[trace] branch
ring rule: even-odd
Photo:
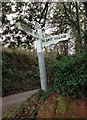
[[[87,1],[85,2],[83,2],[85,9],[85,14],[87,17]]]
[[[48,9],[48,3],[46,9],[46,10],[44,23],[42,27],[44,27],[46,22],[46,20]]]
[[[79,16],[79,9],[77,1],[76,4],[76,11],[77,23],[77,30],[80,36],[81,33],[80,29]]]
[[[48,4],[49,4],[49,2],[46,2],[45,8],[43,9],[42,13],[41,13],[40,20],[39,20],[39,24],[41,22],[41,20],[43,18],[43,16],[46,9],[46,14],[45,14],[45,18],[48,10]],[[46,18],[45,19],[46,19]]]
[[[77,30],[77,24],[73,21],[75,20],[70,19],[70,18],[67,12],[67,9],[64,3],[63,4],[65,12],[65,14],[68,19],[75,27]]]

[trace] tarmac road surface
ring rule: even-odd
[[[38,90],[39,89],[36,89],[34,90],[21,93],[15,94],[8,96],[2,98],[2,114],[6,114],[4,113],[8,112],[20,103],[28,99],[31,95],[35,94]]]

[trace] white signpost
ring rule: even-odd
[[[47,89],[47,82],[46,71],[45,66],[44,53],[42,47],[42,31],[40,26],[37,22],[35,26],[35,27],[37,31],[38,40],[37,38],[36,43],[36,45],[38,58],[39,64],[40,73],[41,85],[42,90],[46,91]]]
[[[47,89],[47,82],[46,71],[45,66],[44,53],[42,47],[48,46],[54,44],[56,44],[61,41],[65,41],[69,39],[70,35],[68,33],[64,34],[57,35],[46,38],[43,38],[42,35],[42,31],[40,26],[39,23],[36,23],[35,27],[36,31],[32,30],[31,30],[27,27],[29,26],[23,25],[19,22],[16,24],[16,28],[17,26],[20,30],[24,31],[29,35],[31,35],[37,39],[36,41],[36,45],[38,58],[39,63],[40,75],[41,83],[41,87],[45,92]]]
[[[37,48],[37,52],[39,64],[40,74],[41,83],[41,87],[45,92],[47,89],[47,83],[46,72],[45,65],[44,54],[42,48],[42,41],[41,43],[42,37],[42,30],[40,28],[39,24],[37,23],[35,27],[35,28],[37,32],[33,32],[35,31],[29,29],[28,26],[24,25],[19,22],[17,23],[16,24],[16,28],[17,26],[20,30],[25,31],[28,35],[32,35],[32,36],[37,38],[36,43]]]
[[[62,34],[53,36],[46,38],[42,39],[42,47],[49,46],[53,44],[56,44],[61,41],[65,41],[69,39],[70,37],[70,36],[67,32],[66,34]]]

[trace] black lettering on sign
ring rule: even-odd
[[[54,37],[54,40],[57,40],[57,37]]]
[[[62,35],[61,38],[66,38],[66,35]]]
[[[48,38],[48,42],[50,39],[51,38]]]
[[[46,39],[46,42],[48,42],[48,39]]]
[[[50,38],[50,42],[52,39],[54,38]]]
[[[61,37],[59,35],[58,37],[54,37],[54,40],[61,39]]]
[[[45,42],[44,38],[42,41],[43,42]]]
[[[52,38],[47,38],[46,41],[47,42],[52,40]]]

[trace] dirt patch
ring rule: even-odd
[[[42,106],[41,105],[37,114],[36,118],[87,118],[87,106],[85,101],[81,99],[79,99],[73,100],[68,97],[57,96],[59,95],[56,93],[52,93],[44,103]]]

